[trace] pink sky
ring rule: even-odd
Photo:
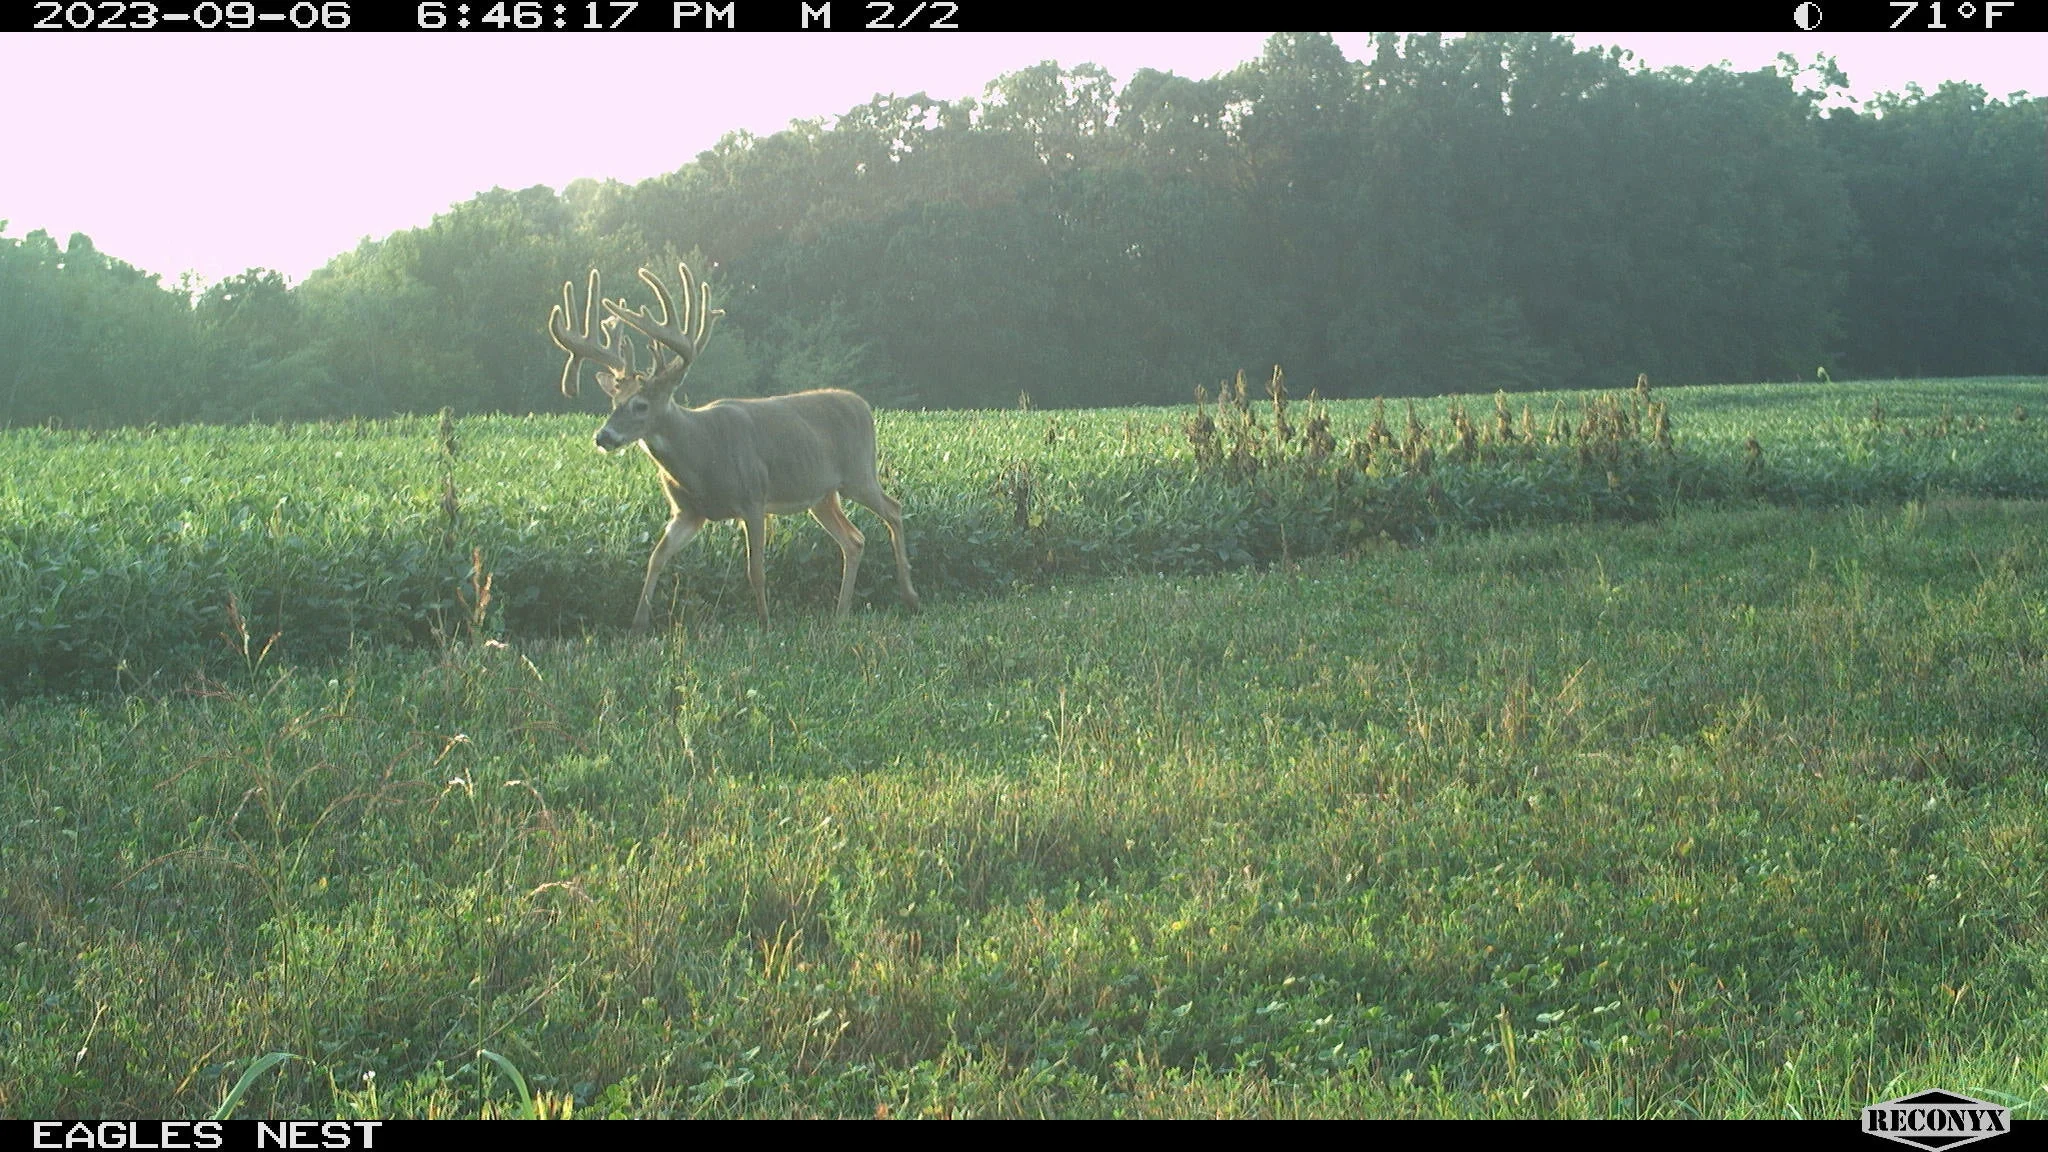
[[[87,232],[101,250],[170,279],[190,268],[210,281],[258,265],[298,278],[362,239],[418,225],[488,187],[562,186],[582,176],[637,181],[681,166],[732,129],[771,134],[795,118],[830,117],[881,93],[977,96],[994,76],[1046,60],[1101,63],[1121,82],[1143,66],[1204,78],[1258,55],[1266,33],[560,35],[554,34],[128,34],[0,33],[0,106],[12,110],[0,194],[5,234]],[[1651,66],[1767,65],[1778,52],[1834,54],[1859,95],[1958,78],[1981,84],[1995,97],[2020,89],[2048,92],[2048,34],[1580,33],[1578,43],[1621,43]],[[602,125],[601,110],[615,104],[669,125],[660,135],[635,137]],[[1365,33],[1337,34],[1354,58],[1364,51]]]

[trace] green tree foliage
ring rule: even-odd
[[[609,293],[645,296],[632,271],[688,259],[729,314],[689,383],[695,400],[839,384],[891,406],[1013,406],[1020,391],[1047,407],[1183,402],[1195,386],[1283,363],[1294,391],[1344,397],[1606,385],[1646,371],[1661,382],[1809,378],[1818,363],[1867,375],[2048,371],[2048,177],[2041,148],[2048,102],[1952,84],[1822,113],[1847,80],[1827,59],[1749,72],[1644,68],[1619,49],[1582,50],[1558,36],[1522,34],[1376,36],[1366,59],[1351,60],[1325,35],[1276,35],[1257,59],[1208,80],[1143,69],[1122,86],[1100,67],[1047,62],[993,79],[979,100],[891,95],[763,137],[737,132],[674,171],[634,186],[583,179],[564,189],[489,190],[419,228],[364,242],[294,288],[258,269],[204,289],[165,287],[78,238],[0,240],[0,424],[266,420],[423,412],[564,411],[603,403],[555,394],[561,360],[542,327],[562,282],[599,267]]]
[[[334,391],[324,347],[312,346],[303,314],[304,304],[277,272],[256,269],[224,279],[206,290],[196,304],[196,319],[206,346],[210,368],[207,391],[189,399],[202,419],[224,422],[346,414],[349,408]]]
[[[99,252],[85,234],[74,234],[61,250],[47,234],[37,230],[21,240],[0,239],[0,423],[84,426],[149,422],[192,417],[192,407],[209,391],[208,359],[184,289],[163,289],[158,278]]]
[[[458,412],[555,410],[544,383],[560,370],[542,328],[549,302],[557,298],[562,280],[582,273],[588,258],[570,204],[542,186],[516,192],[494,189],[458,206],[423,229],[395,234],[381,242],[369,241],[310,276],[302,291],[321,331],[332,339],[329,366],[341,395],[358,398],[349,409],[371,413],[431,411],[450,406]]]
[[[1873,101],[1866,115],[1832,115],[1825,124],[1832,149],[1855,177],[1847,186],[1860,237],[1841,302],[1848,364],[1864,373],[1925,374],[1946,371],[1992,374],[2038,371],[2048,360],[2048,172],[2048,99],[1988,99],[1982,87],[1947,82],[1931,95],[1917,88]]]

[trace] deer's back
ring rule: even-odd
[[[822,389],[773,397],[724,399],[694,411],[715,421],[720,435],[748,449],[741,458],[759,462],[759,471],[745,478],[749,487],[757,487],[769,505],[806,507],[850,482],[872,476],[876,465],[876,444],[872,408],[858,395],[841,389]]]

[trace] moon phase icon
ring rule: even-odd
[[[1823,15],[1819,6],[1809,1],[1801,4],[1794,10],[1794,22],[1800,29],[1810,31],[1817,29],[1821,24]]]

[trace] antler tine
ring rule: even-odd
[[[580,393],[580,363],[587,359],[610,369],[615,377],[637,374],[629,356],[623,358],[611,345],[613,333],[608,324],[600,323],[601,341],[592,339],[593,308],[601,296],[600,272],[594,267],[589,274],[580,335],[570,328],[569,319],[576,312],[572,281],[564,281],[563,302],[550,310],[548,328],[552,341],[569,354],[561,380],[561,391],[566,396],[574,397]],[[605,386],[604,377],[599,375],[600,386]]]
[[[645,268],[640,269],[639,277],[655,294],[660,310],[659,319],[648,307],[629,308],[624,299],[605,299],[602,306],[615,318],[644,334],[655,347],[674,354],[674,360],[668,362],[658,371],[673,372],[679,380],[703,348],[707,338],[706,326],[711,316],[723,313],[709,310],[709,285],[699,286],[684,265],[678,264],[683,280],[682,306],[678,307],[676,299],[654,273]],[[695,311],[696,332],[690,330]]]
[[[680,333],[687,334],[690,327],[692,297],[691,292],[691,280],[687,278],[687,268],[682,269],[685,277],[682,281],[682,304],[680,310],[676,309],[665,287],[655,274],[643,267],[638,272],[640,279],[652,288],[662,309],[662,325],[669,326],[673,316],[673,328]]]
[[[637,350],[629,334],[621,331],[618,323],[614,318],[606,317],[601,323],[607,346],[614,348],[622,361],[627,372],[637,375],[639,372]]]
[[[573,281],[565,281],[563,288],[563,302],[551,308],[547,327],[551,338],[558,347],[571,353],[565,365],[560,383],[560,389],[563,395],[573,397],[580,393],[579,371],[579,359],[574,349],[568,342],[567,316],[573,312]]]
[[[709,304],[709,284],[705,282],[697,286],[699,296],[698,300],[696,329],[692,336],[693,347],[700,353],[708,343],[711,328],[717,319],[725,314],[723,309],[710,309]],[[687,300],[691,296],[692,278],[686,265],[679,261],[679,271],[682,278],[684,295]]]

